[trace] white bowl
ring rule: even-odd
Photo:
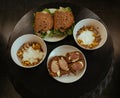
[[[72,83],[78,81],[81,77],[82,79],[82,77],[85,73],[87,66],[86,58],[85,57],[83,53],[77,48],[73,46],[69,45],[61,45],[63,46],[59,46],[54,49],[53,50],[49,55],[47,61],[47,68],[49,73],[48,64],[49,62],[52,57],[57,56],[62,56],[60,55],[65,56],[66,54],[66,53],[75,51],[79,51],[83,56],[85,62],[85,66],[84,67],[79,73],[80,74],[74,75],[72,73],[69,75],[65,75],[58,77],[53,77],[54,79],[62,83]]]
[[[13,43],[11,47],[11,56],[13,60],[18,66],[26,68],[30,68],[35,67],[42,63],[46,56],[47,52],[47,47],[44,41],[39,37],[33,34],[27,34],[23,35],[17,38]],[[43,50],[44,55],[42,59],[38,64],[31,66],[26,66],[22,64],[17,55],[17,52],[21,46],[25,43],[27,43],[28,42],[36,42],[40,43],[41,46]]]
[[[75,26],[73,32],[73,36],[75,41],[78,45],[79,46],[82,48],[89,50],[92,50],[97,49],[103,46],[105,43],[107,39],[107,32],[106,27],[99,21],[94,19],[86,18],[88,19],[84,19],[78,22]],[[100,45],[98,45],[95,47],[91,48],[87,48],[80,45],[77,40],[76,35],[80,28],[84,27],[82,26],[92,26],[99,32],[101,36],[101,40],[99,44]]]

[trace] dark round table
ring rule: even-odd
[[[88,96],[86,98],[95,90],[97,91],[95,92],[100,92],[99,85],[104,82],[105,84],[106,78],[105,78],[107,75],[107,82],[112,71],[114,69],[111,67],[113,62],[113,46],[111,37],[108,29],[108,38],[104,46],[96,50],[90,51],[82,49],[77,45],[73,39],[73,36],[68,36],[64,39],[58,42],[46,42],[47,46],[47,50],[48,50],[46,58],[43,63],[38,66],[34,68],[28,69],[22,68],[16,65],[11,58],[10,54],[10,50],[11,46],[15,39],[24,34],[28,34],[30,33],[34,34],[33,27],[34,12],[37,10],[41,10],[45,8],[58,8],[61,6],[66,7],[64,6],[68,6],[72,9],[75,19],[75,23],[85,18],[91,18],[96,19],[104,23],[100,17],[95,14],[95,13],[88,9],[83,7],[80,7],[79,4],[65,3],[49,3],[41,6],[32,10],[27,13],[19,20],[10,36],[9,41],[7,47],[7,51],[8,51],[6,55],[8,59],[9,75],[11,81],[17,92],[24,98],[76,98],[80,97],[82,98],[86,96]],[[47,70],[46,64],[48,55],[55,47],[59,46],[62,45],[72,45],[76,47],[82,51],[84,53],[87,60],[87,69],[83,77],[79,80],[73,83],[69,83],[67,84],[61,83],[55,80],[51,77],[50,76]]]

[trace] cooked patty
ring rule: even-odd
[[[35,32],[39,32],[44,31],[45,32],[51,29],[52,29],[53,25],[53,18],[51,14],[49,13],[40,12],[36,12],[35,14],[35,18],[34,27]]]
[[[54,29],[57,30],[61,30],[59,31],[63,32],[67,29],[71,27],[74,22],[74,17],[72,12],[71,11],[67,11],[57,10],[56,12],[55,10],[54,17]]]

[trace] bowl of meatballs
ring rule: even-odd
[[[84,74],[86,70],[87,64],[86,59],[83,53],[77,48],[73,46],[69,45],[61,45],[63,46],[59,46],[54,49],[53,50],[49,55],[48,57],[47,64],[47,68],[50,75],[52,77],[56,80],[63,83],[71,83],[76,81],[80,79]]]

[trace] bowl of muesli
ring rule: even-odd
[[[75,41],[78,45],[79,46],[84,49],[89,50],[94,50],[99,48],[103,46],[105,43],[107,39],[107,31],[106,27],[103,23],[98,20],[89,18],[84,19],[79,21],[78,22],[75,26],[73,32],[73,36]]]
[[[47,51],[47,47],[45,43],[42,38],[39,37],[33,34],[26,34],[24,35],[23,35],[17,38],[13,43],[11,47],[11,55],[12,59],[15,63],[21,67],[26,68],[30,68],[35,67],[41,64],[44,60],[46,56]]]

